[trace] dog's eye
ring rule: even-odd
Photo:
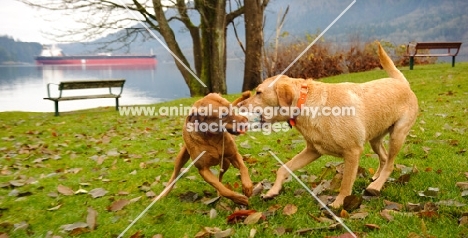
[[[258,91],[256,91],[256,95],[259,95],[263,92]]]

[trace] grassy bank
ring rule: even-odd
[[[183,117],[150,116],[121,116],[110,107],[64,113],[59,118],[50,113],[0,112],[0,233],[6,233],[11,237],[46,237],[48,233],[65,237],[78,235],[82,237],[116,237],[150,204],[153,197],[161,192],[172,171],[174,159],[182,142],[181,135]],[[396,161],[398,165],[392,176],[395,180],[387,183],[380,198],[363,200],[360,208],[340,212],[346,225],[362,236],[377,237],[468,237],[467,217],[462,214],[468,212],[468,198],[455,183],[468,181],[467,139],[468,87],[468,63],[457,63],[455,69],[446,64],[418,66],[412,71],[402,69],[419,99],[420,115]],[[259,196],[251,197],[249,209],[265,212],[266,218],[248,225],[242,223],[228,224],[226,219],[238,207],[226,198],[208,205],[203,202],[216,196],[214,189],[202,180],[193,167],[177,184],[169,196],[157,202],[127,233],[125,237],[143,235],[147,238],[159,233],[166,237],[193,237],[205,227],[217,227],[223,230],[232,229],[233,237],[247,237],[255,229],[257,238],[278,235],[285,237],[316,237],[337,236],[346,232],[342,229],[333,229],[315,200],[294,179],[286,183],[282,194],[272,201],[262,201]],[[236,140],[240,153],[244,155],[253,182],[274,181],[278,162],[266,151],[271,150],[285,162],[297,154],[305,145],[300,134],[294,130],[266,135],[259,132],[238,136]],[[322,180],[333,180],[336,173],[335,166],[341,159],[325,156],[296,173],[309,187],[316,188]],[[359,196],[367,185],[372,173],[377,167],[378,162],[368,145],[361,159],[362,171],[354,186],[354,194]],[[343,75],[322,80],[326,82],[363,82],[387,76],[384,71],[375,71]],[[223,181],[240,193],[238,171],[231,167]],[[190,98],[152,105],[156,107],[190,105],[197,99]],[[321,196],[338,194],[332,186],[324,186]],[[398,204],[386,205],[385,200]],[[228,95],[230,101],[238,95]],[[420,204],[420,209],[408,204]],[[76,226],[63,227],[68,223]],[[427,189],[437,188],[438,192]]]

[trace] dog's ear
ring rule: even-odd
[[[234,100],[232,104],[233,106],[237,106],[240,102],[242,102],[247,99],[251,97],[251,92],[249,91],[244,91],[241,96],[241,97],[238,98]]]
[[[292,103],[294,96],[294,91],[291,85],[287,83],[283,83],[279,82],[275,84],[276,89],[276,93],[278,98],[279,105],[282,107],[290,107]]]

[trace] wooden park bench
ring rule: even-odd
[[[55,116],[59,116],[58,103],[60,101],[64,101],[86,99],[109,98],[115,98],[116,102],[116,110],[118,110],[119,104],[119,99],[123,90],[125,79],[112,79],[110,80],[97,80],[75,81],[70,81],[60,82],[60,84],[49,83],[47,86],[48,97],[43,99],[54,101],[55,105]],[[100,94],[77,96],[63,96],[62,93],[65,90],[90,89],[94,89],[97,88],[109,88],[109,94]],[[52,97],[50,91],[50,85],[52,84],[58,86],[59,93],[58,97]],[[112,88],[121,88],[118,94],[112,93]]]
[[[410,44],[407,45],[407,54],[410,58],[409,66],[410,64],[410,70],[413,70],[414,62],[414,57],[439,57],[452,56],[452,67],[456,66],[455,65],[455,58],[457,55],[461,46],[462,42],[417,42],[414,47],[414,51],[410,52]],[[447,50],[447,53],[417,53],[421,50]],[[450,50],[453,49],[453,51]]]

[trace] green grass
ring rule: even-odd
[[[157,195],[161,192],[173,169],[173,160],[182,142],[181,135],[183,117],[145,116],[121,116],[110,107],[63,113],[57,118],[51,113],[0,112],[0,185],[0,233],[5,232],[11,237],[46,237],[47,232],[64,237],[75,235],[61,230],[62,225],[86,221],[88,206],[98,212],[96,230],[90,231],[85,229],[74,231],[81,237],[117,237],[152,201],[140,187],[144,184]],[[386,184],[379,198],[363,202],[361,210],[367,211],[369,215],[363,219],[343,219],[352,231],[372,237],[407,237],[412,233],[437,237],[468,237],[468,228],[457,223],[464,212],[468,212],[467,206],[458,207],[438,205],[437,217],[420,216],[405,209],[394,215],[394,221],[386,221],[380,214],[386,200],[402,204],[435,202],[446,200],[468,203],[468,197],[462,197],[456,182],[467,181],[468,163],[465,150],[468,149],[467,133],[468,63],[459,63],[453,68],[446,64],[416,66],[414,71],[402,69],[419,99],[420,115],[395,163],[417,168],[418,173],[412,173],[409,182],[404,185],[392,182]],[[319,204],[307,193],[294,195],[302,186],[294,180],[285,183],[283,193],[274,200],[263,201],[257,196],[251,198],[249,208],[264,212],[274,205],[280,205],[279,209],[265,220],[252,225],[236,224],[227,224],[226,218],[238,207],[225,197],[215,204],[206,205],[199,200],[194,202],[180,201],[180,195],[189,191],[197,193],[202,198],[212,198],[217,195],[213,188],[203,181],[194,167],[176,184],[175,189],[165,198],[159,200],[126,234],[125,238],[139,231],[147,237],[162,233],[165,237],[193,237],[204,227],[232,228],[235,232],[233,237],[248,237],[251,229],[257,229],[256,237],[274,237],[276,228],[285,228],[287,232],[281,237],[300,237],[296,233],[299,229],[324,227],[328,224],[316,222],[312,216],[321,217]],[[237,137],[236,141],[241,155],[250,154],[252,158],[246,161],[253,181],[274,180],[278,162],[266,151],[270,149],[285,162],[304,148],[301,135],[294,130],[264,136],[261,132],[253,132]],[[326,82],[364,82],[387,76],[384,71],[377,70],[369,72],[344,75],[322,79]],[[302,178],[313,175],[320,176],[329,162],[341,162],[341,158],[324,157],[295,173]],[[109,192],[103,197],[93,198],[88,194],[65,196],[56,191],[60,184],[77,191],[80,187],[88,191],[97,188],[104,188]],[[366,171],[376,170],[378,163],[367,145],[360,164]],[[240,193],[238,171],[232,167],[226,174],[224,181]],[[305,235],[311,237],[337,236],[343,234],[345,230],[318,229]],[[126,206],[121,210],[112,212],[107,209],[113,202],[122,199],[129,199],[142,198]],[[357,178],[353,191],[357,196],[367,187],[370,175]],[[168,106],[190,105],[198,98],[188,98],[154,105],[155,107]],[[429,187],[437,187],[441,192],[434,198],[420,197],[417,192],[425,190]],[[299,211],[291,216],[283,215],[281,210],[288,204],[296,205]],[[25,221],[29,226],[25,229],[15,229],[14,225]],[[15,179],[26,184],[16,187],[7,184]],[[367,228],[365,224],[377,224],[381,229],[373,230]],[[218,213],[214,219],[210,219],[209,212],[213,207]],[[398,178],[402,172],[395,170],[391,177]],[[24,196],[10,196],[14,189]],[[101,165],[96,162],[98,157],[105,158]],[[239,145],[248,141],[249,149]],[[58,210],[47,211],[58,205],[62,205]],[[227,95],[230,101],[239,95]],[[317,183],[303,181],[311,187]],[[323,193],[336,196],[336,191]],[[80,168],[80,172],[74,173],[72,168]],[[331,180],[333,174],[324,177]],[[128,195],[119,195],[123,190]],[[55,197],[49,193],[59,193]]]

